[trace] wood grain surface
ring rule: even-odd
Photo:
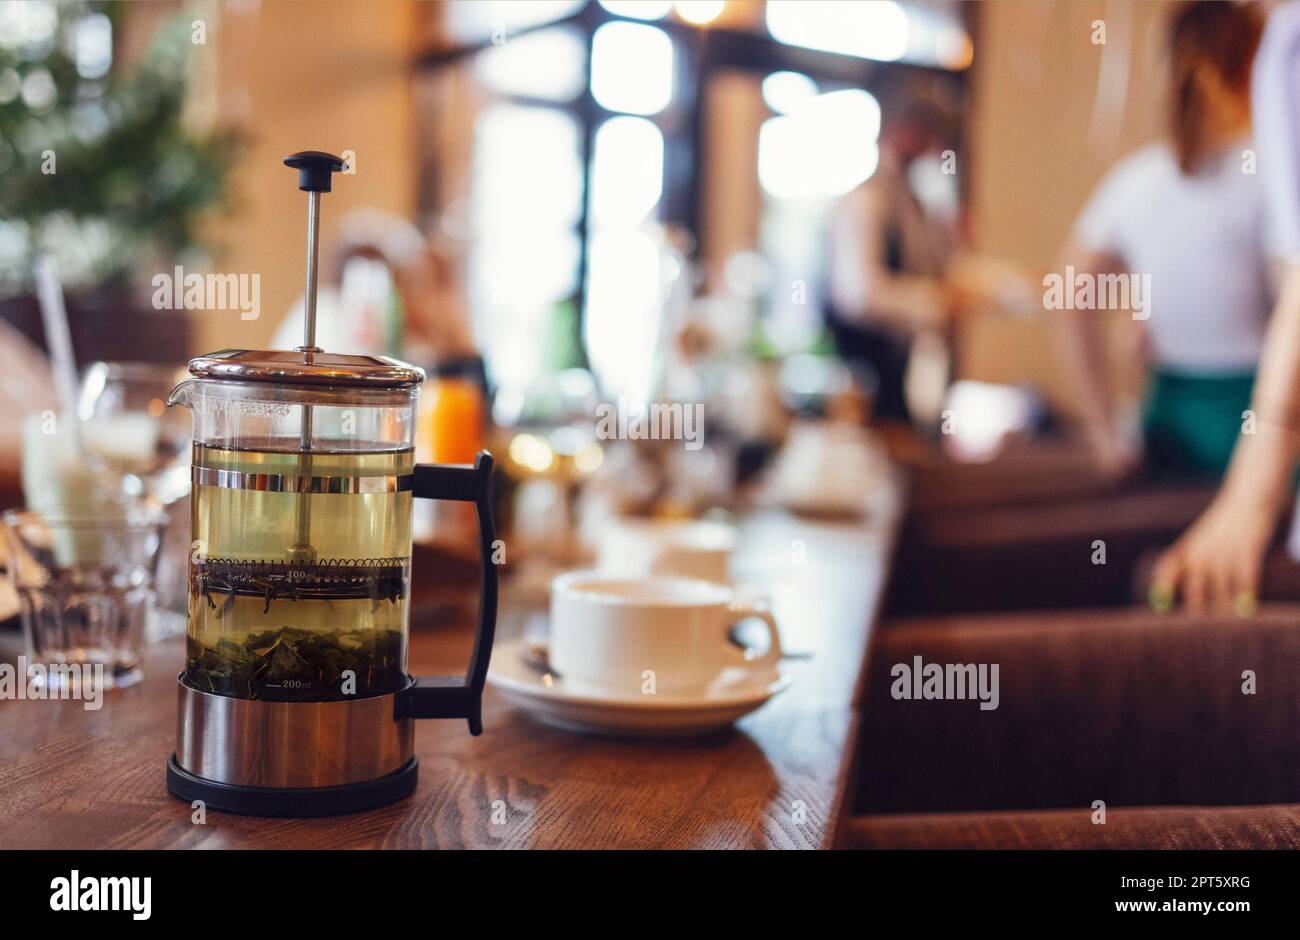
[[[86,711],[79,702],[0,701],[0,848],[817,848],[831,845],[855,733],[855,691],[894,533],[895,512],[854,523],[811,522],[767,511],[745,521],[737,564],[743,579],[769,592],[781,628],[794,684],[788,691],[726,732],[691,741],[651,742],[592,737],[546,728],[509,707],[489,687],[485,699],[485,735],[473,739],[460,721],[419,721],[416,738],[421,780],[414,796],[393,806],[351,816],[301,820],[258,819],[211,812],[202,826],[191,822],[191,808],[166,794],[163,768],[174,743],[176,676],[183,658],[183,643],[174,639],[151,647],[142,684],[107,695],[102,710]],[[416,673],[460,672],[468,658],[472,630],[462,615],[418,615],[411,642],[411,670]],[[500,634],[518,633],[531,610],[507,593]]]

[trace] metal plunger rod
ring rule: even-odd
[[[306,285],[304,305],[304,338],[301,350],[309,360],[315,349],[317,288],[317,271],[319,247],[319,223],[320,191],[310,191],[308,207],[308,239],[306,265]],[[291,550],[293,558],[309,561],[314,554],[310,539],[310,511],[309,494],[302,493],[297,496],[295,543]],[[302,475],[310,477],[312,473],[311,459],[313,410],[312,405],[303,405],[300,433],[300,449],[303,455]]]
[[[285,158],[284,164],[299,171],[298,189],[309,193],[308,216],[308,237],[304,310],[304,344],[297,349],[308,364],[321,350],[315,345],[318,266],[320,194],[332,190],[332,174],[343,170],[343,162],[338,156],[318,151],[302,151]],[[310,563],[315,561],[315,551],[310,544],[309,493],[299,493],[297,502],[296,543],[287,550],[291,560]],[[312,405],[303,405],[299,448],[304,456],[300,475],[310,477],[312,473]]]
[[[303,351],[315,351],[317,290],[317,272],[319,248],[319,232],[320,192],[312,190],[309,194],[308,213],[308,246],[306,262],[306,283]]]
[[[315,345],[317,304],[317,276],[319,245],[320,192],[312,190],[309,194],[308,213],[308,237],[306,267],[306,285],[304,305],[304,341],[300,349],[309,361],[314,352],[319,351]],[[301,444],[304,451],[311,451],[311,427],[312,409],[309,404],[303,407],[303,418],[301,432]]]

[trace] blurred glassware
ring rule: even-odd
[[[105,479],[115,476],[124,497],[141,501],[162,519],[162,546],[154,583],[156,601],[148,616],[147,637],[151,642],[184,633],[188,595],[189,516],[190,471],[189,466],[190,427],[186,413],[165,406],[173,387],[188,375],[183,368],[136,362],[95,362],[83,374],[78,403],[81,445],[86,453],[102,464],[97,474]],[[41,509],[29,500],[28,509]],[[67,515],[82,515],[69,509]]]
[[[890,488],[882,485],[890,471],[884,447],[868,430],[855,423],[820,420],[801,419],[794,422],[757,498],[761,505],[778,506],[802,515],[831,518],[858,517],[875,512],[891,494]]]
[[[85,450],[78,420],[47,411],[25,417],[22,426],[21,472],[24,503],[29,510],[56,516],[118,518],[124,513],[128,500],[122,486],[121,476],[96,455]]]
[[[505,458],[500,466],[506,479],[502,482],[509,492],[512,542],[524,552],[564,565],[577,558],[580,547],[575,535],[575,502],[586,482],[604,460],[605,450],[594,434],[598,399],[595,379],[588,369],[573,367],[544,371],[525,386],[500,386],[493,402],[492,415]]]
[[[522,542],[551,558],[566,563],[581,558],[582,548],[577,533],[576,507],[584,484],[600,467],[604,460],[604,449],[596,437],[594,422],[574,422],[554,427],[522,430],[512,435],[507,450],[506,472],[520,482],[515,509],[516,532]]]
[[[476,455],[485,445],[486,424],[485,379],[483,360],[476,355],[446,358],[431,369],[418,405],[416,447],[418,460],[438,464],[474,464]],[[427,500],[417,502],[413,517],[415,540],[423,542],[436,541],[445,545],[456,545],[473,554],[479,541],[475,510],[472,504]]]
[[[785,357],[780,366],[779,377],[780,396],[783,404],[795,415],[824,415],[831,401],[853,387],[853,377],[849,367],[841,360],[831,356],[802,353]]]
[[[478,356],[452,357],[429,370],[429,379],[423,391],[418,446],[424,445],[430,463],[473,463],[476,455],[484,446],[485,423],[484,364]]]
[[[492,412],[494,422],[498,427],[509,428],[544,425],[558,425],[569,421],[585,419],[594,421],[598,399],[594,377],[588,370],[580,368],[566,368],[542,376],[526,387],[501,387],[494,399]]]
[[[155,588],[155,602],[146,625],[146,638],[152,642],[184,634],[187,627],[189,562],[192,545],[190,539],[190,498],[186,497],[161,508],[161,544],[154,582]]]
[[[161,537],[155,513],[118,519],[45,516],[29,512],[9,511],[3,515],[9,575],[20,597],[29,668],[35,664],[44,668],[29,674],[29,685],[60,689],[82,680],[82,671],[63,668],[103,666],[102,688],[122,688],[140,681],[147,617],[153,601],[153,578]]]
[[[78,403],[82,440],[87,451],[103,459],[109,466],[123,474],[126,491],[164,506],[189,494],[188,450],[191,438],[187,414],[166,407],[166,401],[173,387],[184,378],[184,369],[145,363],[95,362],[84,371]]]
[[[735,526],[711,519],[618,518],[607,521],[598,535],[596,568],[602,572],[636,578],[658,575],[678,575],[730,585],[730,565],[737,538]]]
[[[1031,389],[970,380],[960,380],[947,389],[943,404],[943,413],[952,417],[950,428],[946,428],[940,440],[946,453],[961,462],[989,462],[998,454],[1007,440],[1016,435],[1031,435],[1046,424],[1047,407]]]

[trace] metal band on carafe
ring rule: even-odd
[[[229,489],[301,494],[325,494],[364,495],[406,492],[413,488],[413,474],[361,476],[334,475],[314,476],[252,472],[193,466],[191,474],[193,484]]]

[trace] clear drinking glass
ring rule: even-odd
[[[171,390],[185,375],[183,369],[145,363],[119,363],[95,362],[86,369],[82,380],[78,410],[82,423],[81,434],[87,448],[125,476],[133,495],[143,495],[165,505],[185,497],[189,491],[188,454],[190,443],[189,424],[184,415],[165,406]]]
[[[20,597],[31,687],[47,684],[53,690],[81,680],[82,671],[66,667],[103,667],[102,688],[127,687],[140,680],[146,618],[152,602],[154,572],[160,541],[160,528],[157,520],[106,516],[95,518],[61,518],[11,510],[3,515],[9,574]]]
[[[113,471],[123,476],[123,490],[166,513],[161,553],[155,579],[156,602],[150,616],[148,640],[160,640],[185,633],[188,586],[190,472],[189,468],[190,422],[185,414],[165,404],[173,387],[187,375],[183,368],[142,362],[94,362],[83,373],[78,407],[84,448],[103,461]]]

